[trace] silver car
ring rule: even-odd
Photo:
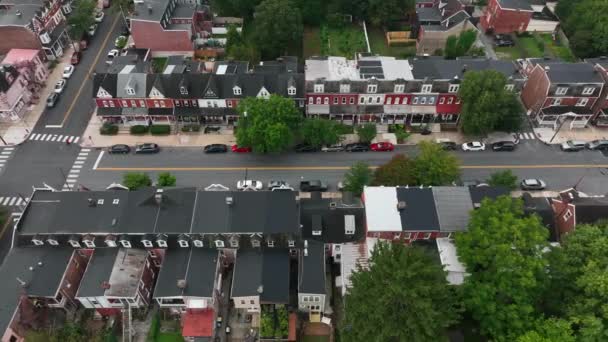
[[[560,145],[561,150],[570,152],[583,150],[584,149],[586,145],[586,141],[574,140],[568,140]]]
[[[344,150],[344,146],[340,144],[335,144],[333,145],[325,146],[320,150],[323,152],[339,152]]]

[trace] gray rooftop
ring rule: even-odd
[[[76,297],[97,297],[104,296],[106,289],[102,286],[104,283],[109,281],[119,250],[118,248],[95,248],[82,279]]]
[[[507,77],[512,77],[516,79],[524,79],[518,71],[515,64],[511,61],[490,60],[486,59],[467,58],[454,60],[446,60],[442,58],[421,58],[410,60],[413,68],[412,72],[415,78],[420,79],[428,78],[433,79],[440,79],[449,80],[457,77],[462,79],[467,71],[495,70],[501,73]]]
[[[538,63],[545,68],[548,76],[553,83],[604,83],[601,75],[597,72],[592,64],[583,62],[577,63],[558,62],[548,63],[542,63]]]
[[[288,250],[284,249],[265,248],[267,249],[244,249],[238,250],[234,268],[234,274],[232,286],[231,297],[260,296],[260,301],[264,303],[288,303],[289,299],[289,257]]]
[[[301,256],[299,262],[300,262],[299,273],[298,292],[309,294],[325,294],[325,250],[324,243],[315,241],[308,241],[308,256]]]
[[[31,23],[31,21],[41,9],[43,5],[43,0],[0,0],[0,6],[6,5],[7,9],[0,10],[0,26],[25,26]],[[18,11],[21,15],[17,15]]]
[[[213,249],[195,248],[190,249],[184,248],[175,248],[166,251],[157,281],[156,287],[154,293],[154,298],[165,297],[201,297],[208,298],[213,297],[213,287],[216,274],[218,255],[218,251]],[[183,290],[177,286],[178,280],[186,280],[186,286]]]
[[[117,76],[117,98],[145,98],[147,94],[146,93],[146,73],[134,73],[119,73]],[[135,92],[135,94],[128,94],[126,89],[131,87]]]
[[[131,20],[142,20],[149,21],[160,22],[163,16],[168,9],[168,6],[171,0],[147,0],[141,3],[135,3],[133,12],[130,16]]]
[[[498,0],[498,2],[503,9],[508,9],[526,11],[533,11],[533,10],[530,4],[529,0]]]
[[[419,21],[433,21],[440,22],[442,19],[441,13],[437,7],[424,7],[420,8],[417,8],[416,11],[417,16]]]
[[[107,297],[136,297],[138,286],[145,266],[145,262],[148,255],[148,251],[143,249],[124,248],[120,248],[117,255],[108,281],[110,286],[103,294]]]
[[[473,209],[473,206],[469,189],[465,187],[443,187],[433,187],[432,190],[441,231],[464,231],[468,226],[470,213]]]

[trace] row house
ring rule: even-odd
[[[593,67],[597,70],[604,81],[604,86],[600,95],[593,108],[594,117],[592,120],[594,125],[601,127],[608,127],[608,85],[608,63],[608,57],[603,56],[598,58],[590,59],[585,60],[595,66]]]
[[[495,198],[499,196],[509,194],[507,189],[486,186],[478,187],[453,187],[365,187],[363,195],[365,206],[366,217],[367,237],[380,239],[401,241],[405,243],[410,243],[416,240],[424,240],[440,238],[450,238],[456,232],[466,231],[469,220],[470,211],[479,206],[484,198]]]
[[[44,62],[44,57],[39,50],[17,49],[11,49],[0,63],[0,121],[13,122],[20,120],[25,114],[28,106],[38,101],[38,92],[41,90],[49,72]]]
[[[46,59],[53,60],[63,55],[65,49],[70,43],[66,26],[66,19],[65,15],[71,12],[71,0],[1,0],[0,5],[0,36],[4,37],[0,41],[0,54],[4,54],[15,48],[21,49],[42,50]]]
[[[596,67],[590,63],[568,63],[550,60],[527,61],[524,65],[528,75],[526,83],[521,92],[521,99],[528,111],[528,115],[540,126],[546,126],[555,129],[568,121],[570,129],[584,127],[595,117],[594,108],[604,92],[605,81]]]
[[[486,33],[495,34],[500,34],[521,33],[526,32],[534,11],[529,0],[490,0],[488,4],[485,8],[483,14],[480,19],[480,25]]]
[[[309,241],[304,251],[299,257],[298,266],[299,264],[298,285],[298,306],[299,310],[309,315],[310,322],[321,322],[321,316],[326,310],[326,306],[329,307],[329,301],[326,300],[326,295],[329,291],[326,288],[326,251],[324,243],[316,241]]]
[[[434,54],[439,49],[443,50],[449,36],[457,36],[461,33],[468,30],[473,30],[477,32],[475,25],[470,21],[471,15],[465,8],[464,4],[459,0],[440,0],[435,2],[431,7],[425,6],[416,8],[416,19],[412,28],[411,37],[416,39],[417,52],[419,55],[428,54]]]
[[[608,219],[608,197],[604,196],[590,196],[575,189],[568,189],[559,193],[558,197],[549,199],[553,213],[555,229],[558,235],[558,241],[565,235],[575,230],[577,225],[588,224],[595,224],[601,221]]]
[[[66,248],[57,248],[47,247],[39,248],[26,247],[11,249],[0,268],[0,276],[3,280],[3,285],[1,293],[0,328],[3,342],[24,341],[26,333],[30,330],[43,327],[45,317],[52,314],[52,310],[62,310],[68,313],[72,313],[79,307],[75,296],[88,262],[91,251]]]
[[[170,124],[178,125],[191,123],[212,124],[234,124],[238,117],[237,106],[244,97],[268,98],[274,94],[293,99],[295,106],[304,111],[304,75],[300,73],[286,73],[276,74],[257,72],[250,73],[196,74],[187,73],[155,74],[121,72],[117,74],[95,74],[94,79],[93,95],[97,106],[97,115],[104,122],[110,122],[127,125]]]

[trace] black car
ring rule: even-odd
[[[499,40],[495,41],[495,46],[500,47],[511,47],[515,45],[513,41],[504,39],[503,40]]]
[[[370,150],[370,148],[369,144],[359,143],[352,143],[354,144],[350,144],[346,145],[344,150],[348,152],[366,152]]]
[[[516,146],[516,144],[512,142],[508,141],[499,141],[501,142],[496,142],[492,144],[492,150],[497,151],[511,151],[515,150]]]
[[[228,151],[228,146],[224,144],[211,144],[204,147],[204,153],[224,153]]]
[[[304,144],[299,144],[295,146],[294,149],[297,152],[315,152],[319,150],[318,148],[310,145]]]
[[[131,150],[129,146],[125,144],[115,144],[117,145],[113,145],[108,149],[108,153],[113,154],[128,154],[130,151]]]
[[[454,151],[458,149],[458,144],[454,143],[456,142],[448,141],[443,141],[445,142],[440,142],[439,144],[443,150],[450,151]]]
[[[49,108],[53,108],[57,102],[59,98],[59,94],[54,92],[52,92],[48,97],[46,101],[46,106]]]
[[[312,180],[308,181],[301,181],[300,184],[300,191],[308,192],[317,191],[322,191],[320,192],[327,191],[327,188],[328,190],[327,184],[319,180]]]
[[[157,144],[153,143],[143,143],[145,144],[140,144],[136,146],[135,153],[138,154],[148,154],[157,153],[160,151],[160,147]]]

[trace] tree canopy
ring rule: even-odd
[[[372,185],[377,186],[383,185],[386,186],[396,186],[417,185],[414,173],[413,161],[403,154],[396,154],[386,163],[378,167],[374,172]]]
[[[414,0],[368,0],[368,12],[367,16],[373,25],[382,26],[388,26],[393,21],[401,19],[409,8],[414,8]]]
[[[340,135],[335,121],[323,119],[304,119],[300,132],[303,142],[311,146],[318,147],[325,145],[330,145],[338,143],[340,140]]]
[[[70,37],[74,40],[79,41],[86,32],[88,32],[89,27],[95,24],[94,18],[95,14],[96,4],[93,0],[77,0],[72,4],[73,10],[68,18],[67,22],[69,26],[69,31]]]
[[[465,56],[469,51],[473,45],[477,38],[476,30],[467,30],[462,32],[457,36],[449,36],[446,41],[445,49],[443,51],[444,55],[446,59],[454,59],[458,57]]]
[[[571,49],[580,58],[595,57],[608,54],[608,41],[606,38],[608,35],[608,16],[599,14],[604,14],[608,12],[608,2],[604,0],[571,0],[567,1],[559,1],[556,7],[556,12],[565,31],[568,35]]]
[[[359,137],[359,140],[364,143],[369,143],[375,138],[377,134],[377,130],[376,125],[372,123],[367,123],[369,124],[364,124],[357,127],[356,131]]]
[[[342,340],[347,341],[439,341],[445,340],[444,330],[458,319],[459,311],[458,300],[446,280],[446,276],[440,264],[420,247],[409,246],[398,244],[379,243],[373,250],[369,265],[369,270],[360,270],[354,273],[351,278],[352,286],[349,290],[344,301],[345,305],[344,319],[340,327]]]
[[[351,192],[359,197],[362,194],[364,186],[371,184],[372,172],[367,163],[363,162],[357,162],[351,166],[350,170],[345,174],[344,179],[344,190]]]
[[[456,242],[459,258],[470,274],[463,285],[464,304],[475,320],[479,322],[482,332],[497,341],[512,341],[536,328],[534,322],[543,317],[537,310],[545,284],[546,261],[543,257],[543,250],[547,245],[548,230],[542,224],[538,216],[525,216],[521,200],[504,196],[494,200],[484,200],[479,208],[472,212],[467,232],[456,235]]]
[[[515,190],[518,186],[517,182],[518,180],[517,176],[513,174],[512,170],[502,170],[504,171],[499,171],[492,173],[487,183],[491,186],[499,186],[504,187],[510,190]]]
[[[135,190],[142,187],[151,186],[152,182],[148,174],[144,173],[130,172],[132,173],[127,173],[123,175],[123,185],[129,188],[129,190]]]
[[[463,104],[461,112],[461,126],[464,133],[468,135],[485,135],[495,130],[510,131],[515,131],[519,129],[521,125],[523,110],[517,99],[515,94],[511,91],[505,89],[506,79],[504,75],[497,71],[491,70],[486,70],[482,71],[469,71],[466,73],[459,90],[459,96],[462,100]]]
[[[287,150],[290,146],[294,138],[294,134],[299,127],[301,119],[301,114],[295,106],[293,100],[275,95],[271,95],[268,99],[249,97],[241,101],[237,109],[240,116],[236,136],[238,145],[251,147],[253,151],[258,153],[279,152]]]
[[[419,153],[414,160],[414,172],[417,183],[421,185],[430,186],[449,185],[458,180],[460,176],[460,167],[458,159],[452,154],[442,149],[441,146],[435,143],[422,141],[418,145],[419,149]]]
[[[176,185],[176,177],[171,174],[172,173],[166,172],[158,173],[157,184],[160,187],[171,187]]]
[[[237,31],[237,27],[233,25],[230,25],[227,32],[227,40],[225,49],[227,57],[237,60],[244,60],[252,62],[257,62],[258,58],[259,60],[258,52],[252,45],[250,41],[244,38],[241,33]]]
[[[303,31],[303,24],[299,8],[290,0],[264,0],[261,4],[256,7],[254,23],[255,29],[254,39],[264,58],[275,58],[285,54],[290,46],[294,46],[294,44],[301,44]]]

